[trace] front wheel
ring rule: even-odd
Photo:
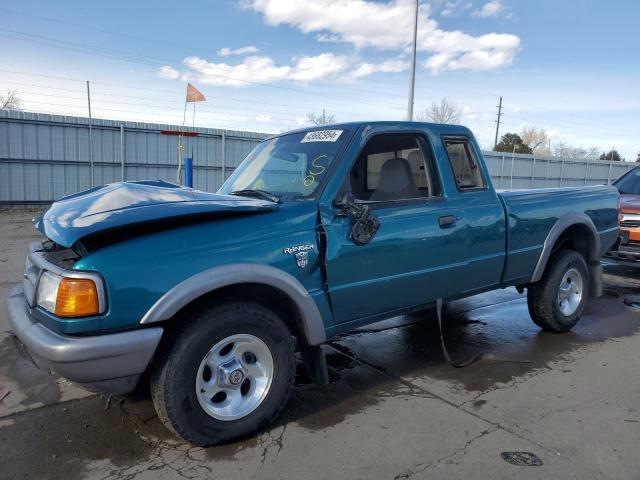
[[[588,268],[584,257],[578,252],[571,250],[561,250],[553,256],[541,279],[528,289],[528,309],[535,324],[547,331],[562,333],[569,331],[575,326],[584,311],[589,294],[589,288],[590,282]]]
[[[191,320],[178,334],[161,355],[151,374],[151,394],[158,416],[168,428],[182,438],[196,445],[207,446],[231,440],[255,432],[272,422],[284,408],[290,393],[295,372],[294,344],[289,330],[278,316],[263,306],[253,303],[231,302],[207,309]]]

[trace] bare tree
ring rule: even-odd
[[[0,110],[20,110],[22,102],[18,95],[17,90],[9,90],[6,95],[0,95]]]
[[[537,129],[534,127],[524,127],[520,135],[524,144],[528,146],[535,154],[550,154],[549,150],[547,146],[549,138],[545,130],[541,128]]]
[[[461,111],[456,103],[452,102],[445,98],[443,98],[438,102],[432,101],[431,105],[417,116],[417,121],[426,121],[435,123],[454,124],[460,123]]]
[[[308,122],[316,126],[320,126],[335,123],[335,115],[330,113],[326,113],[325,109],[323,109],[321,114],[309,113],[307,115],[307,122]]]
[[[594,147],[587,148],[570,145],[564,142],[559,142],[554,145],[554,154],[555,156],[573,159],[598,159],[600,155],[600,148]]]

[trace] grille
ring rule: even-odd
[[[633,228],[640,228],[640,220],[625,220],[620,222],[620,226],[622,227]]]
[[[36,302],[36,289],[37,283],[41,270],[34,262],[32,256],[36,246],[32,245],[26,258],[23,276],[23,290],[28,303],[32,307],[34,307]]]

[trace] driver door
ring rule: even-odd
[[[329,292],[335,323],[356,322],[372,317],[383,316],[426,304],[455,291],[465,266],[467,257],[463,211],[456,201],[442,195],[433,153],[424,134],[378,134],[368,141],[352,168],[347,182],[357,202],[370,206],[379,223],[379,230],[366,245],[356,245],[348,238],[353,221],[336,211],[322,220],[327,242],[326,265]]]

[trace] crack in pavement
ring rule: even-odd
[[[280,434],[276,438],[271,434],[272,430],[266,431],[267,439],[261,442],[263,449],[261,456],[261,462],[260,471],[266,462],[267,456],[272,447],[276,447],[277,449],[274,457],[272,461],[274,463],[281,451],[283,447],[284,434],[287,428],[286,422],[282,427]]]
[[[409,469],[395,476],[393,480],[405,480],[409,479],[418,473],[422,473],[435,466],[460,454],[465,453],[469,446],[479,439],[498,430],[498,428],[494,428],[481,431],[480,433],[467,440],[464,445],[452,453],[439,458],[425,464],[417,464],[413,469]]]
[[[502,430],[520,439],[530,443],[550,454],[554,456],[561,455],[559,452],[523,435],[519,432],[498,422],[485,418],[477,413],[469,410],[460,405],[424,388],[394,374],[379,366],[370,363],[363,359],[346,347],[329,341],[327,344],[339,353],[348,357],[353,361],[358,363],[392,379],[400,383],[409,388],[412,396],[418,396],[414,392],[421,392],[423,398],[431,398],[439,400],[473,417],[494,427],[494,431],[498,429]],[[588,468],[567,455],[563,455],[566,460],[599,476],[606,478],[602,472]],[[549,366],[547,369],[541,369],[535,376],[548,370]]]
[[[132,424],[136,435],[152,449],[144,467],[141,463],[124,468],[111,469],[106,476],[102,477],[103,480],[132,480],[145,471],[158,471],[169,469],[181,478],[192,480],[204,478],[213,478],[211,468],[192,456],[194,452],[203,450],[202,448],[183,444],[177,440],[169,441],[152,436],[143,434],[142,430],[150,419],[129,411],[123,401],[120,401],[118,406]],[[178,464],[183,461],[183,465]]]
[[[391,378],[409,389],[409,395],[421,398],[437,398],[430,392],[418,386],[413,383],[391,373],[384,368],[364,360],[347,347],[335,342],[331,341],[326,343],[338,353],[352,360],[381,374]]]

